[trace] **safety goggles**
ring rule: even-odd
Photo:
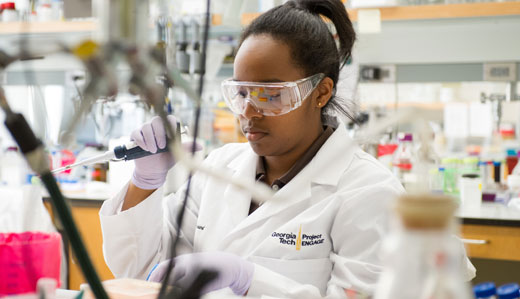
[[[267,83],[253,82],[235,81],[232,79],[228,79],[222,82],[221,87],[225,102],[234,114],[239,115],[244,114],[248,102],[258,112],[266,116],[279,116],[290,112],[301,106],[303,102],[317,86],[325,76],[322,72],[309,77],[292,82],[285,82]]]

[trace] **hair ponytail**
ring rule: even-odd
[[[300,8],[316,15],[324,16],[332,22],[336,30],[340,45],[339,49],[338,49],[341,62],[345,62],[350,58],[353,45],[356,39],[356,35],[351,21],[343,4],[337,0],[298,0],[294,1],[296,8]]]
[[[240,44],[251,35],[267,34],[289,45],[294,64],[303,69],[307,77],[322,72],[333,80],[334,86],[338,83],[340,68],[351,56],[352,50],[356,35],[343,3],[339,0],[290,0],[284,4],[276,7],[259,16],[242,33]],[[322,111],[326,114],[330,114],[331,108],[351,118],[348,107],[349,103],[341,103],[333,94],[333,98],[329,100],[327,106]],[[328,18],[334,26],[339,40],[339,49],[327,23],[323,20],[322,16]]]

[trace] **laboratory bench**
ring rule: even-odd
[[[456,213],[461,222],[461,235],[464,240],[470,258],[484,259],[502,261],[513,261],[520,262],[520,212],[510,209],[503,205],[494,203],[483,203],[479,209],[466,209],[462,208]],[[73,216],[97,271],[102,280],[112,279],[113,277],[104,260],[102,249],[102,238],[100,222],[98,213],[104,201],[112,196],[110,192],[84,193],[64,193],[70,205]],[[85,282],[79,268],[71,254],[69,249],[69,280],[68,285],[69,289],[79,289],[80,284]],[[44,196],[44,202],[53,217],[50,205],[49,198]]]
[[[501,204],[484,202],[480,208],[476,209],[468,209],[463,207],[458,211],[457,215],[461,221],[461,235],[464,240],[468,255],[471,261],[477,270],[477,276],[472,280],[472,284],[475,284],[487,281],[494,281],[497,285],[517,281],[520,276],[520,212],[507,207]]]
[[[514,210],[501,204],[493,203],[483,203],[479,209],[470,209],[461,207],[457,215],[462,223],[461,234],[465,242],[469,257],[478,258],[513,261],[520,261],[520,211]]]

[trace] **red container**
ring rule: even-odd
[[[378,147],[378,154],[377,152],[378,157],[380,157],[386,155],[393,155],[398,146],[398,144],[379,144]]]
[[[55,279],[60,286],[61,239],[61,235],[57,233],[28,232],[22,233],[0,233],[0,296],[35,292],[38,279],[45,277]]]
[[[506,158],[506,162],[508,169],[508,174],[510,175],[517,164],[518,162],[518,157],[516,156],[507,156]]]

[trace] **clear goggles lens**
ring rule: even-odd
[[[267,83],[236,81],[229,79],[222,82],[221,86],[224,99],[226,103],[233,113],[237,115],[244,114],[248,103],[258,112],[266,116],[276,116],[285,114],[299,107],[302,103],[312,92],[325,76],[321,73],[293,82]]]

